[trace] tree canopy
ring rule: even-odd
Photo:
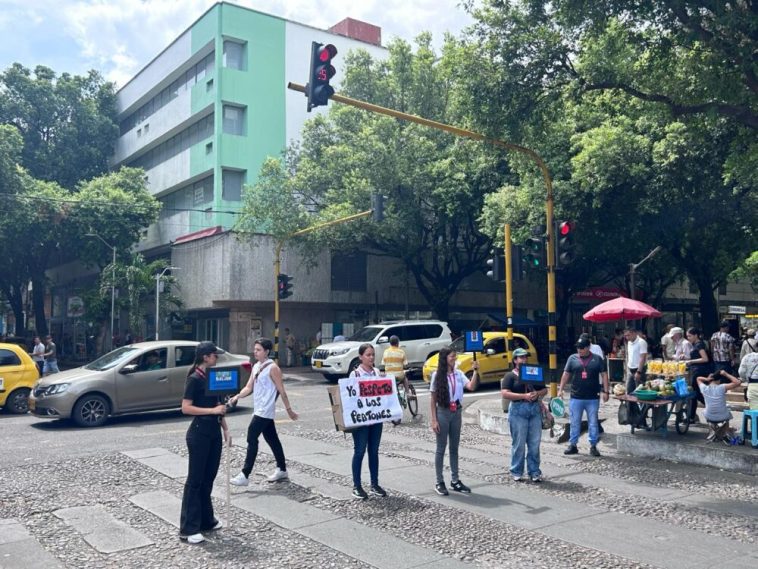
[[[493,149],[424,127],[344,106],[332,105],[327,115],[314,118],[305,125],[301,145],[291,148],[281,160],[270,159],[262,169],[257,183],[245,193],[244,212],[236,228],[241,232],[269,231],[280,239],[299,228],[369,209],[372,191],[385,195],[384,222],[361,221],[321,230],[298,242],[305,247],[349,251],[365,249],[401,260],[437,317],[447,318],[450,299],[465,278],[482,269],[491,243],[476,224],[486,195],[500,186],[508,173],[505,157]],[[361,50],[348,54],[342,92],[349,96],[447,123],[465,123],[458,99],[463,96],[453,74],[459,52],[449,37],[439,59],[432,49],[429,33],[418,37],[415,53],[407,42],[396,40],[389,45],[387,61],[377,61]]]

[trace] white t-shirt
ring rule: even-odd
[[[602,358],[604,358],[604,354],[602,348],[597,344],[591,343],[590,346],[590,352],[597,355]]]
[[[43,354],[46,352],[44,344],[40,343],[33,346],[32,359],[36,362],[43,362],[44,360]]]
[[[448,388],[451,402],[462,402],[464,387],[469,381],[467,377],[458,369],[456,368],[453,374],[448,374],[447,376]],[[430,392],[434,392],[435,388],[436,371],[431,374]]]
[[[639,369],[640,355],[648,353],[648,346],[646,341],[638,335],[634,341],[627,342],[627,365],[629,369]]]
[[[354,371],[350,373],[349,377],[353,378],[374,377],[379,377],[383,374],[376,368],[372,368],[372,371],[366,371],[359,365]]]
[[[253,367],[252,373],[254,377],[263,366],[262,370],[255,380],[253,389],[254,409],[253,414],[263,418],[271,419],[275,419],[275,407],[278,391],[275,384],[269,375],[273,364],[272,360],[269,359],[263,362],[257,362]]]

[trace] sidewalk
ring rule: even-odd
[[[600,406],[600,419],[605,419],[603,426],[606,434],[614,435],[617,450],[622,453],[634,456],[716,468],[747,474],[758,475],[758,450],[752,448],[748,441],[745,445],[727,446],[723,442],[711,443],[706,441],[707,427],[701,424],[691,425],[689,431],[683,435],[676,434],[673,421],[669,422],[667,435],[663,436],[660,432],[648,432],[637,430],[631,435],[629,426],[619,425],[617,419],[618,405],[612,401]],[[502,411],[501,402],[493,400],[480,400],[471,404],[465,411],[470,420],[475,420],[483,430],[509,436],[508,415]],[[739,431],[742,421],[742,413],[735,411],[731,424]],[[568,424],[568,417],[556,420],[556,426]],[[543,438],[547,443],[547,434],[543,432]]]

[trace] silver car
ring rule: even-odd
[[[29,398],[29,411],[37,417],[63,419],[70,418],[80,427],[95,427],[103,425],[109,416],[144,411],[180,407],[188,372],[194,361],[197,342],[189,341],[156,341],[138,343],[118,348],[85,366],[44,377],[36,383]],[[225,352],[218,356],[217,366],[241,365],[240,389],[246,384],[252,369],[249,357]]]

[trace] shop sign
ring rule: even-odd
[[[613,287],[596,287],[574,293],[575,298],[587,299],[604,301],[624,296],[626,296],[626,292],[622,289]]]
[[[728,314],[740,315],[744,315],[747,313],[746,306],[728,306]]]

